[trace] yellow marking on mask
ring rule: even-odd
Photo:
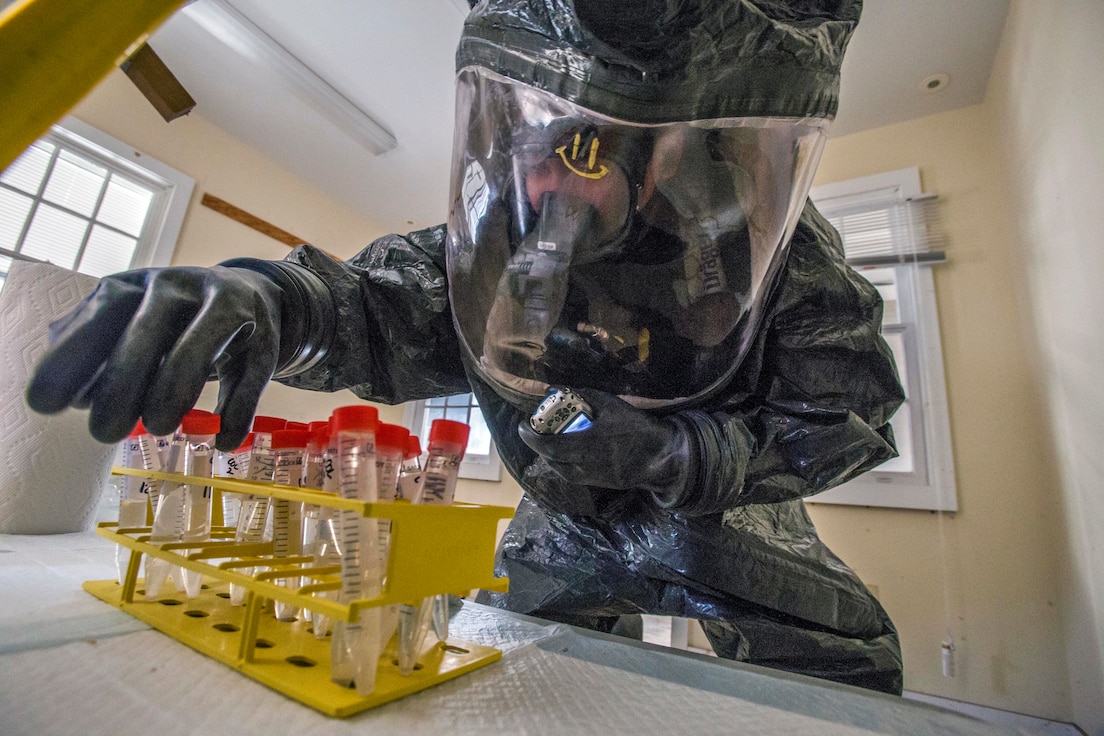
[[[565,165],[572,173],[585,178],[597,180],[602,178],[609,173],[609,169],[604,164],[595,169],[599,144],[598,139],[593,139],[588,156],[587,167],[585,171],[575,167],[571,161],[578,159],[581,135],[577,133],[574,138],[570,160],[566,154],[567,146],[565,145],[555,150]]]

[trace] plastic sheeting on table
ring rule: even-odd
[[[959,734],[965,736],[1020,733],[926,705],[876,693],[574,629],[466,602],[450,627],[455,636],[504,650],[501,662],[439,686],[345,720],[330,719],[277,694],[157,632],[141,629],[126,631],[101,624],[117,614],[122,623],[132,620],[79,590],[80,579],[110,577],[114,567],[111,546],[90,534],[47,537],[0,537],[0,631],[4,634],[44,624],[65,632],[48,640],[23,637],[21,645],[0,651],[0,705],[5,736],[151,732],[165,735],[231,731],[237,734],[293,733],[299,736],[369,732],[459,736],[463,734],[598,734],[745,733],[825,736],[829,734]]]

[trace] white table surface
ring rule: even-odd
[[[407,735],[510,734],[695,734],[732,733],[824,736],[828,734],[1004,734],[1021,732],[968,718],[930,705],[704,656],[582,631],[467,603],[452,622],[455,637],[503,649],[503,660],[457,679],[346,719],[332,719],[285,697],[159,633],[81,590],[81,582],[115,577],[112,544],[91,532],[50,536],[0,535],[0,732],[3,736],[88,734],[296,734],[390,733]]]

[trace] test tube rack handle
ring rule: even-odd
[[[214,487],[225,493],[244,493],[344,510],[392,522],[386,578],[380,596],[342,603],[325,596],[341,586],[338,568],[316,565],[311,557],[273,558],[273,543],[237,544],[233,528],[215,527],[208,542],[152,543],[150,527],[123,528],[112,522],[100,523],[96,533],[132,551],[122,584],[115,580],[85,582],[83,589],[187,645],[292,698],[334,717],[345,717],[460,676],[502,658],[499,649],[451,639],[426,645],[413,675],[398,675],[394,642],[381,655],[375,691],[366,697],[330,681],[330,638],[316,639],[305,621],[281,622],[265,610],[268,602],[279,601],[340,621],[353,622],[369,607],[419,603],[426,597],[446,593],[464,595],[473,589],[506,591],[509,580],[494,576],[493,561],[498,522],[513,516],[512,508],[458,503],[450,506],[413,505],[405,502],[360,502],[317,491],[217,477],[207,478],[114,467],[112,473]],[[138,576],[143,556],[158,558],[203,575],[206,582],[198,597],[187,599],[170,585],[154,600],[145,599]],[[246,589],[244,606],[231,605],[228,589],[231,583]],[[296,588],[278,582],[297,578],[311,581]]]

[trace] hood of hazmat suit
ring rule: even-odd
[[[789,17],[781,28],[756,9],[732,3],[705,3],[675,12],[655,2],[618,4],[581,2],[479,6],[468,20],[458,53],[457,108],[448,255],[451,300],[466,361],[502,396],[531,411],[554,384],[601,389],[642,408],[673,408],[699,402],[727,386],[752,342],[805,198],[835,104],[835,76],[849,17],[833,22],[835,39],[825,33],[826,19]]]
[[[891,354],[880,334],[882,304],[875,289],[845,265],[839,236],[805,199],[829,122],[836,112],[841,60],[860,13],[860,0],[625,0],[533,0],[513,2],[487,0],[473,7],[457,52],[457,114],[448,226],[378,240],[343,264],[306,245],[288,258],[326,283],[338,311],[334,338],[323,360],[283,383],[322,391],[348,387],[366,399],[388,403],[473,391],[506,467],[525,493],[499,550],[499,572],[510,576],[510,593],[483,596],[484,601],[516,611],[609,631],[626,614],[648,613],[698,618],[719,655],[893,693],[901,690],[900,650],[891,621],[857,576],[820,541],[800,499],[844,482],[896,455],[889,418],[904,399]],[[619,396],[635,410],[678,425],[696,469],[669,498],[569,482],[519,438],[518,429],[552,385]]]

